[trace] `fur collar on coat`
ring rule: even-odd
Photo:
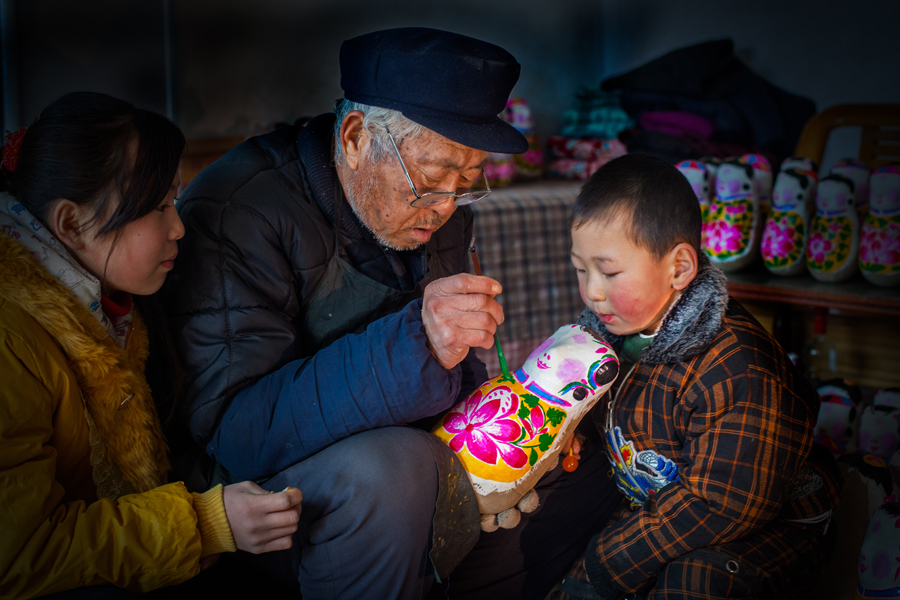
[[[653,341],[642,353],[641,362],[652,365],[681,363],[705,351],[721,329],[729,300],[726,277],[720,269],[711,263],[705,254],[698,255],[698,273],[666,315],[663,320]],[[610,333],[596,315],[586,308],[578,323],[600,333],[616,349],[621,349],[625,337]]]
[[[107,449],[108,456],[119,468],[124,478],[139,492],[146,491],[165,483],[168,470],[167,448],[150,390],[144,375],[144,365],[148,352],[147,332],[142,320],[135,315],[132,332],[125,349],[120,348],[104,328],[76,298],[74,294],[38,263],[23,245],[0,232],[0,297],[16,306],[35,320],[54,338],[67,356],[81,390],[87,408]]]

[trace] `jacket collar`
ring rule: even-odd
[[[334,222],[335,214],[334,205],[335,189],[340,183],[333,162],[332,142],[335,117],[334,113],[326,113],[313,118],[299,133],[297,139],[298,150],[306,173],[307,191],[330,221]],[[375,239],[372,235],[362,224],[345,198],[342,209],[341,228],[343,233],[354,239]]]
[[[132,332],[125,348],[121,348],[105,329],[78,300],[73,293],[37,262],[27,248],[8,235],[0,233],[0,297],[16,306],[32,318],[54,338],[68,358],[68,365],[73,370],[89,413],[107,450],[108,458],[118,466],[124,478],[138,491],[146,491],[164,483],[168,468],[167,449],[150,391],[144,376],[144,365],[148,350],[147,332],[141,320],[135,315]]]
[[[646,364],[669,364],[683,362],[707,349],[721,329],[729,300],[726,277],[722,271],[711,263],[702,251],[698,257],[699,268],[697,275],[665,316],[653,341],[642,353],[640,360]],[[589,309],[585,309],[578,322],[599,333],[618,350],[621,350],[624,337],[610,333],[596,315]]]

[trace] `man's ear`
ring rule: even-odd
[[[682,242],[672,249],[670,255],[672,262],[673,269],[672,274],[672,287],[676,290],[684,290],[695,277],[698,271],[698,258],[696,250],[688,243]]]
[[[345,159],[345,164],[354,171],[358,169],[360,163],[362,152],[369,139],[368,134],[364,127],[364,116],[362,112],[358,111],[351,111],[345,116],[340,129],[338,142],[342,145],[343,152]]]
[[[85,208],[67,199],[60,199],[50,208],[47,226],[56,238],[60,241],[70,250],[82,250],[85,244],[85,229],[84,224],[87,214]]]

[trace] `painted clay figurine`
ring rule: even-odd
[[[859,266],[866,279],[877,285],[888,287],[900,285],[900,164],[888,164],[876,169],[871,177],[870,212],[865,216],[860,235]]]
[[[618,360],[612,348],[596,334],[578,325],[565,325],[532,352],[523,366],[508,379],[503,375],[490,379],[447,413],[432,431],[454,451],[469,474],[483,515],[498,514],[516,505],[544,473],[554,466],[562,446],[583,417],[612,384],[618,373]]]
[[[900,451],[900,388],[886,388],[878,390],[874,397],[872,405],[866,407],[862,412],[860,419],[860,449],[888,460],[894,453]]]
[[[761,224],[759,217],[759,206],[753,169],[750,165],[736,161],[723,162],[718,168],[716,179],[716,196],[710,206],[709,222],[706,251],[712,262],[725,271],[735,271],[749,264],[755,257],[754,241],[759,239]]]
[[[816,198],[816,214],[812,222],[806,255],[807,266],[813,277],[820,281],[829,282],[840,282],[849,278],[856,272],[859,241],[859,219],[854,207],[853,182],[844,176],[833,174],[822,179],[818,186]]]
[[[829,449],[833,454],[838,455],[855,450],[857,446],[857,437],[856,432],[858,412],[857,408],[861,400],[862,395],[859,386],[842,379],[829,379],[817,388],[821,401],[820,407],[814,432],[814,440]]]
[[[761,223],[765,222],[771,207],[771,194],[773,190],[773,175],[771,166],[768,160],[763,155],[754,153],[742,155],[739,159],[740,162],[750,165],[753,169],[753,173],[756,191],[760,206],[760,215]]]
[[[773,205],[764,229],[761,244],[761,252],[765,265],[769,271],[775,274],[789,276],[801,274],[806,271],[805,253],[811,199],[815,197],[816,177],[813,172],[789,169],[778,174],[772,196]]]
[[[854,182],[854,201],[857,212],[861,217],[868,212],[870,191],[869,183],[870,175],[870,171],[866,165],[858,160],[854,159],[844,159],[835,164],[831,169],[829,174],[838,174],[846,177]]]
[[[818,174],[818,164],[810,158],[798,156],[793,156],[787,158],[782,161],[779,171],[782,172],[792,168],[798,170],[811,171]]]
[[[705,250],[706,242],[707,225],[709,220],[710,176],[708,167],[702,162],[695,160],[686,160],[678,163],[676,167],[687,179],[690,183],[699,202],[701,213],[701,248]]]

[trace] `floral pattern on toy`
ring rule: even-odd
[[[706,251],[712,257],[719,260],[725,260],[745,255],[749,251],[754,215],[754,206],[752,201],[748,199],[738,199],[726,201],[716,199],[709,206],[708,226],[706,232]]]
[[[812,270],[827,272],[835,271],[842,267],[849,257],[851,248],[852,222],[848,217],[842,216],[827,218],[817,215],[813,220],[807,251],[807,267]]]
[[[793,211],[773,208],[763,234],[761,245],[761,251],[765,264],[769,268],[778,268],[792,265],[802,258],[806,233],[804,221],[800,215]]]
[[[587,330],[577,325],[568,325],[561,328],[534,351],[511,379],[501,375],[486,382],[447,413],[432,431],[453,450],[469,473],[486,480],[498,482],[514,482],[523,477],[550,449],[563,429],[567,418],[577,414],[579,419],[608,388],[618,373],[618,359],[610,346]]]
[[[870,273],[892,274],[900,272],[900,214],[888,218],[875,216],[871,211],[866,217],[861,230],[859,256],[859,264],[861,269]]]

